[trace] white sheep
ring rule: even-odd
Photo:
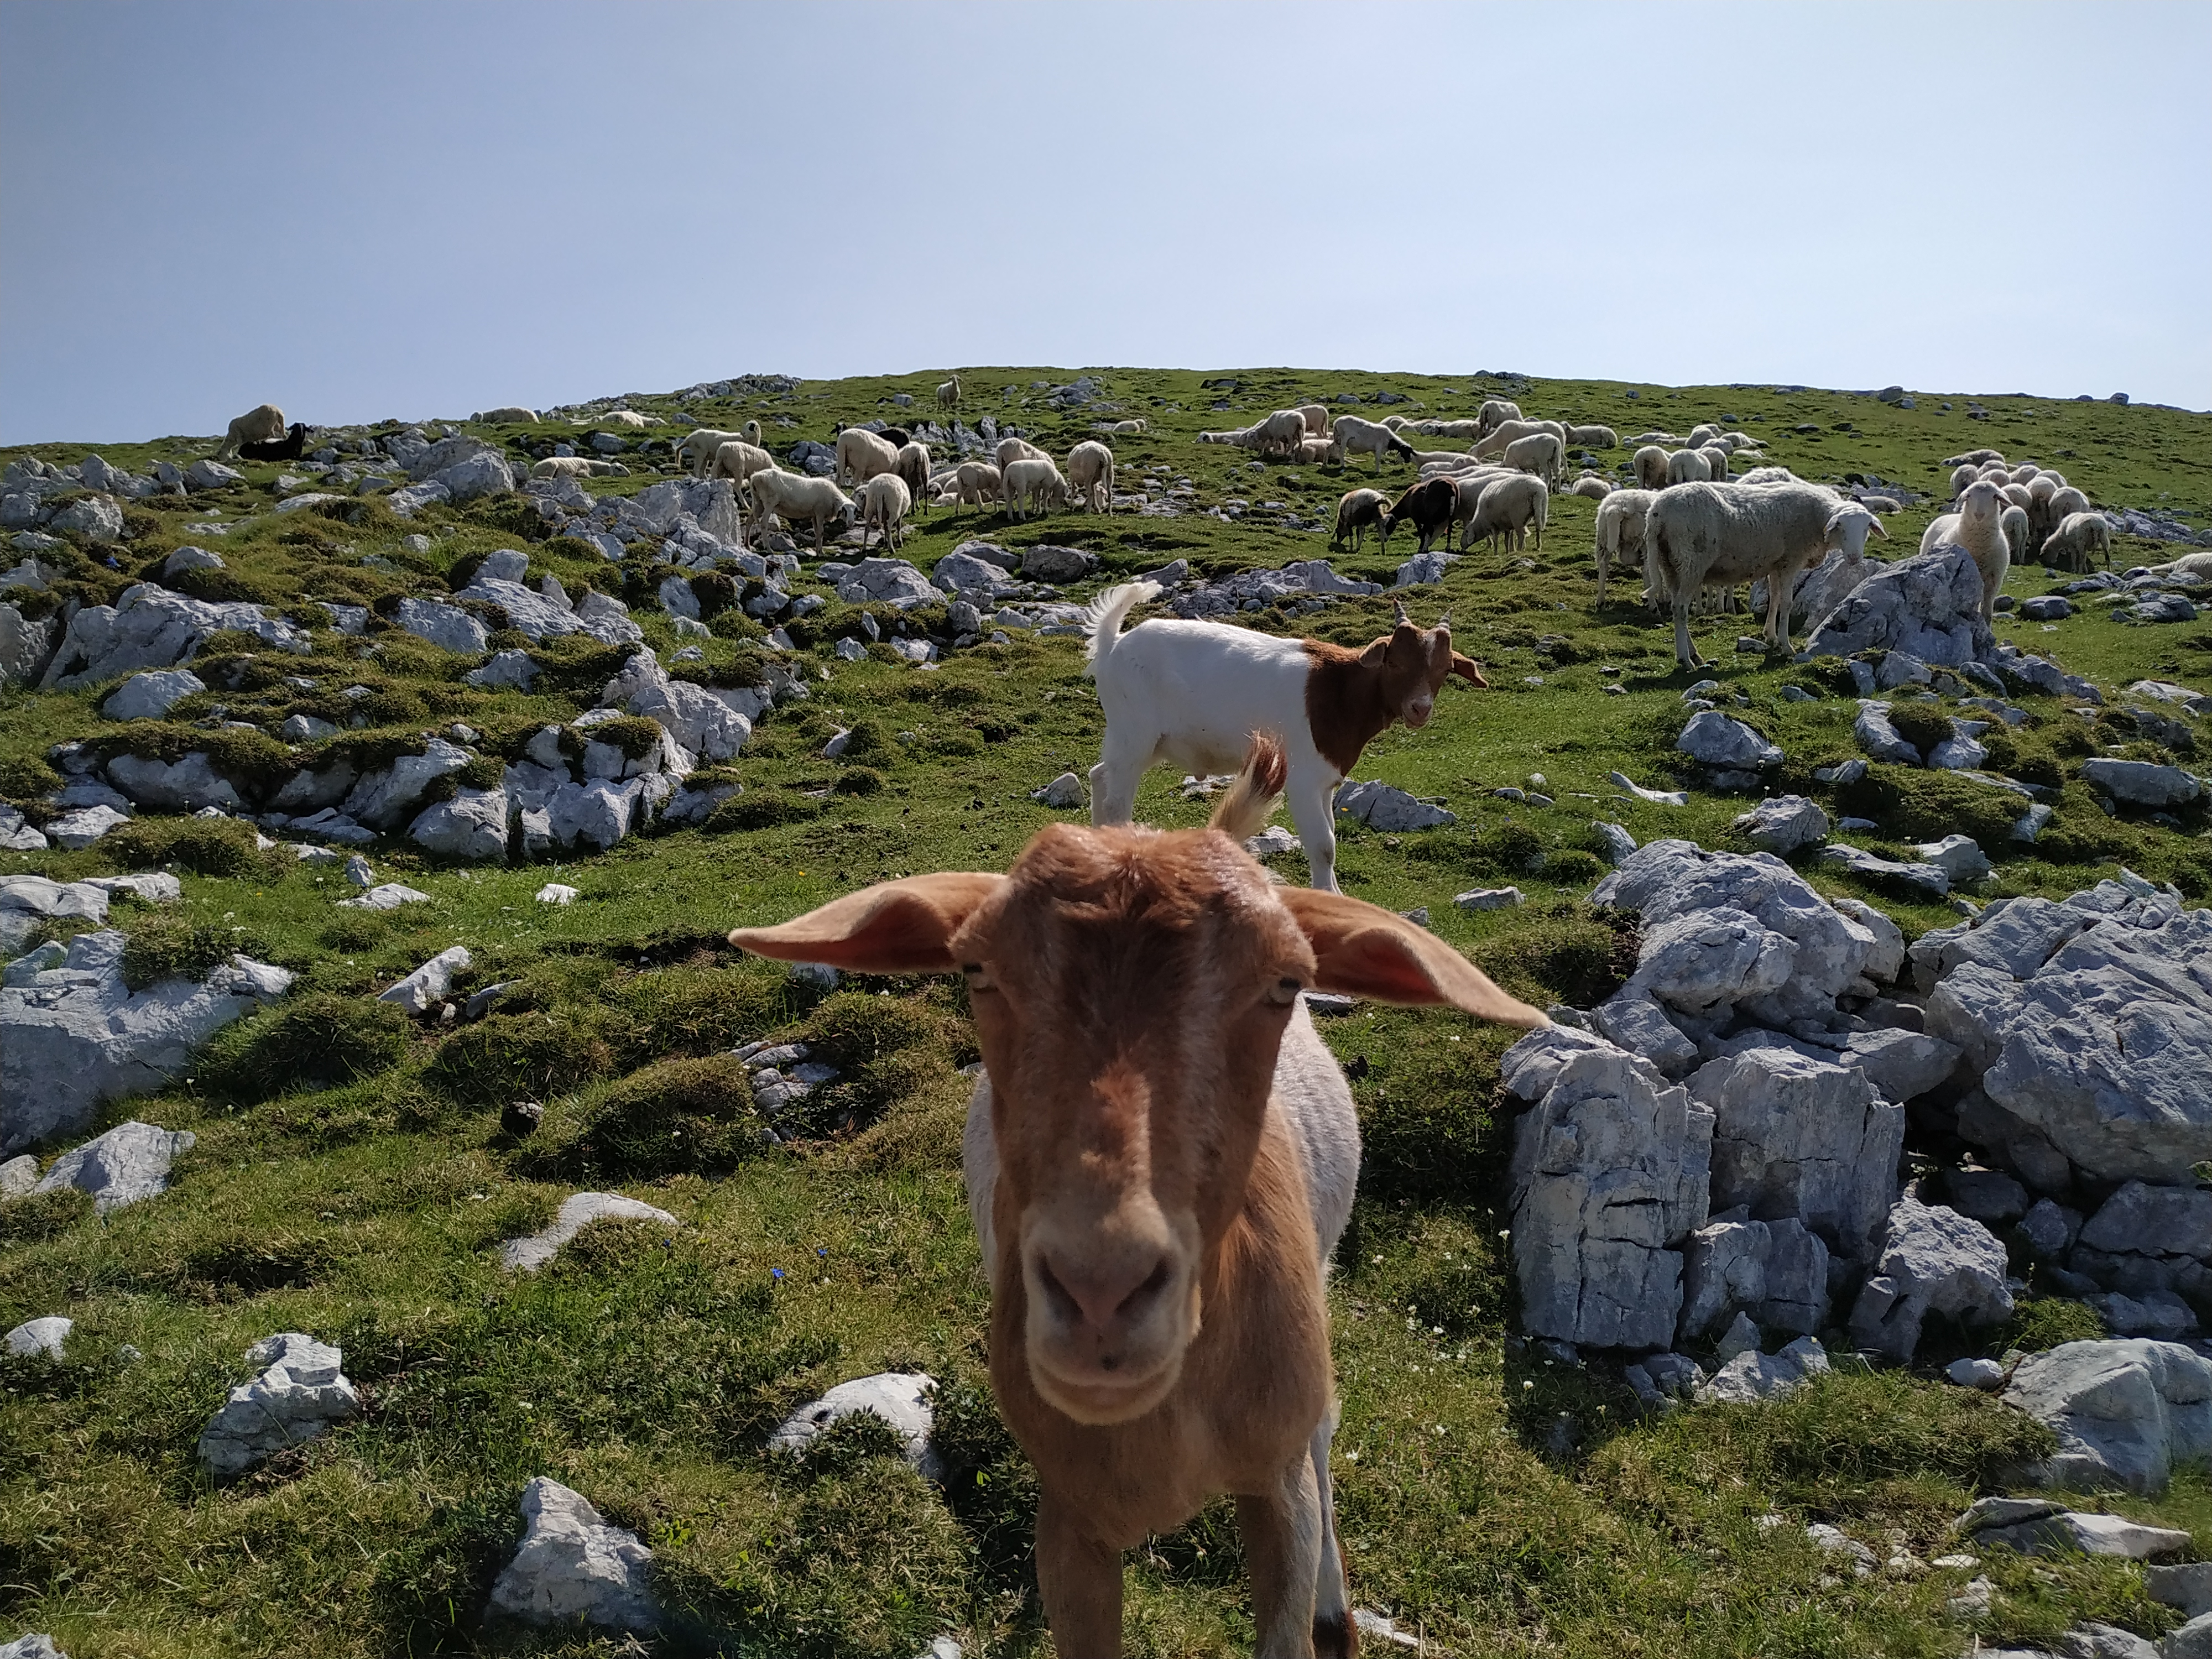
[[[860,428],[846,428],[836,434],[835,479],[841,485],[863,483],[896,467],[897,447],[877,434]]]
[[[1541,478],[1526,473],[1492,481],[1483,489],[1462,537],[1462,550],[1469,550],[1477,536],[1487,536],[1495,551],[1501,538],[1508,539],[1511,549],[1517,551],[1526,544],[1528,527],[1533,524],[1535,532],[1535,550],[1540,552],[1543,532],[1548,520],[1548,493]]]
[[[2087,569],[2091,555],[2101,553],[2106,569],[2112,562],[2112,534],[2110,524],[2101,514],[2084,511],[2069,514],[2051,531],[2043,544],[2042,556],[2049,563],[2062,563],[2069,569]],[[2195,556],[2212,560],[2212,554]]]
[[[1395,432],[1402,434],[1408,427],[1414,424],[1412,417],[1403,414],[1391,414],[1382,418],[1381,423]]]
[[[757,419],[747,419],[741,429],[741,435],[744,441],[758,447],[766,448],[761,424]]]
[[[824,526],[833,518],[848,530],[854,520],[854,502],[830,479],[786,472],[773,468],[753,474],[750,481],[757,516],[775,515],[795,530],[802,520],[811,521],[817,556],[824,550]]]
[[[226,435],[216,453],[215,459],[219,461],[234,459],[242,442],[269,443],[285,438],[288,428],[282,409],[273,404],[265,404],[229,422]]]
[[[897,449],[893,471],[907,485],[910,498],[919,515],[919,504],[929,490],[931,474],[931,458],[927,447],[917,441],[910,440]]]
[[[1373,471],[1379,472],[1382,459],[1388,453],[1410,459],[1415,452],[1388,426],[1351,415],[1340,415],[1334,421],[1331,436],[1340,457],[1357,453],[1369,453],[1373,459]]]
[[[1618,447],[1620,441],[1613,428],[1601,425],[1569,425],[1566,428],[1566,442],[1569,448],[1609,449]]]
[[[1717,423],[1707,422],[1693,427],[1686,441],[1686,447],[1694,449],[1701,448],[1721,437],[1724,429]]]
[[[1710,479],[1716,482],[1726,480],[1729,475],[1732,453],[1725,445],[1715,442],[1703,446],[1698,452],[1706,459]]]
[[[1027,519],[1033,503],[1039,512],[1066,509],[1069,500],[1067,482],[1049,458],[1022,458],[1001,468],[1004,503],[1009,516]]]
[[[1509,421],[1520,421],[1522,417],[1519,405],[1510,400],[1494,398],[1485,400],[1480,406],[1477,417],[1479,429],[1475,434],[1479,437],[1486,436],[1501,424]]]
[[[1767,465],[1754,468],[1732,481],[1741,485],[1781,483],[1802,482],[1788,468],[1777,465]]]
[[[2000,515],[2000,526],[2007,544],[2009,562],[2022,562],[2026,556],[2030,532],[2029,516],[2027,510],[2020,506],[2008,504]]]
[[[2002,523],[2006,503],[1995,483],[1978,479],[1960,495],[1958,512],[1935,518],[1924,531],[1918,550],[1924,554],[1947,544],[1961,546],[1969,553],[1983,579],[1984,591],[1981,613],[1985,620],[1994,617],[1995,604],[2011,564],[2010,547]]]
[[[676,453],[679,463],[695,477],[704,477],[721,444],[734,441],[746,441],[743,433],[698,428],[688,434],[677,445]]]
[[[1068,453],[1066,476],[1069,484],[1079,495],[1088,512],[1110,514],[1114,511],[1115,456],[1107,444],[1086,440],[1075,445]]]
[[[1999,493],[2009,505],[2018,507],[2025,514],[2033,506],[2033,495],[2023,483],[2008,482],[1998,485]]]
[[[1653,492],[1668,485],[1668,451],[1656,444],[1647,444],[1635,450],[1632,458],[1632,465],[1638,488]]]
[[[536,411],[525,406],[501,406],[478,413],[473,418],[477,422],[489,424],[535,424],[540,417]]]
[[[1471,454],[1455,451],[1434,451],[1415,450],[1411,452],[1410,458],[1426,474],[1432,469],[1461,470],[1480,464]]]
[[[1693,602],[1705,586],[1726,588],[1764,576],[1769,586],[1765,632],[1773,649],[1790,649],[1790,599],[1797,572],[1839,543],[1850,520],[1874,522],[1874,515],[1856,502],[1839,503],[1833,491],[1802,482],[1753,486],[1691,481],[1660,491],[1646,516],[1644,555],[1647,580],[1672,603],[1677,659],[1684,667],[1702,667],[1689,637],[1688,619]]]
[[[1050,457],[1044,450],[1018,436],[1011,434],[1001,439],[996,446],[994,458],[1001,473],[1015,461],[1024,459],[1050,460]]]
[[[2008,475],[2012,483],[2023,485],[2027,484],[2037,476],[2040,470],[2037,465],[2032,463],[2022,463],[2014,467]]]
[[[894,471],[886,471],[870,477],[861,490],[863,539],[862,552],[866,556],[871,531],[880,530],[886,547],[895,550],[902,538],[903,518],[912,504],[912,496],[905,480]]]
[[[2061,521],[2073,514],[2091,511],[2090,503],[2085,494],[2077,488],[2069,485],[2062,485],[2052,495],[2045,508],[2054,521]]]
[[[1598,581],[1597,605],[1603,606],[1609,566],[1614,561],[1630,562],[1640,558],[1645,519],[1658,492],[1649,489],[1622,489],[1614,490],[1600,502],[1596,514],[1595,553]]]
[[[1703,452],[1694,449],[1682,449],[1668,456],[1665,484],[1669,487],[1687,483],[1710,482],[1710,464]]]
[[[712,477],[725,477],[734,480],[743,488],[756,472],[775,467],[774,460],[765,451],[742,439],[732,439],[717,447],[706,476]]]
[[[1506,446],[1502,457],[1507,466],[1539,475],[1547,484],[1557,480],[1564,469],[1564,454],[1560,440],[1551,433],[1537,433],[1517,440]]]
[[[1465,441],[1474,441],[1486,434],[1480,419],[1443,420],[1431,418],[1418,422],[1418,429],[1425,435],[1441,436]]]
[[[1108,436],[1143,434],[1146,430],[1146,422],[1141,417],[1097,423],[1093,428],[1094,431]]]
[[[1326,437],[1331,426],[1329,412],[1326,406],[1317,404],[1309,404],[1298,406],[1297,412],[1302,416],[1307,434]]]
[[[957,412],[961,406],[962,388],[959,378],[957,374],[945,382],[939,383],[935,389],[935,402],[939,410]]]
[[[604,412],[598,416],[575,421],[574,424],[593,426],[610,430],[618,428],[631,430],[642,429],[656,423],[652,418],[626,409],[619,409]]]
[[[625,476],[628,470],[618,464],[593,457],[569,456],[545,458],[536,462],[531,469],[531,477],[538,478]]]
[[[1492,428],[1474,444],[1470,453],[1479,458],[1486,459],[1500,455],[1508,445],[1523,437],[1550,430],[1557,436],[1565,431],[1558,423],[1522,419],[1512,419],[1503,422]]]
[[[1302,465],[1323,465],[1340,464],[1341,458],[1333,437],[1310,436],[1300,442],[1294,459]]]
[[[1451,525],[1447,528],[1447,540],[1452,532],[1461,530],[1471,522],[1478,510],[1484,490],[1491,484],[1504,479],[1525,478],[1530,475],[1498,465],[1481,463],[1449,473],[1455,492]]]
[[[953,473],[957,499],[960,505],[980,507],[998,501],[1001,488],[1001,469],[992,463],[971,460],[962,462]]]
[[[1979,476],[1978,469],[1974,465],[1962,464],[1953,471],[1950,481],[1950,499],[1954,501]]]
[[[2002,465],[2004,459],[2002,454],[1995,449],[1984,447],[1966,452],[1944,459],[1942,465],[1947,466],[1966,465],[1978,465],[1993,462]]]

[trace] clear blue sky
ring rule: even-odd
[[[559,402],[769,369],[813,378],[988,364],[1354,367],[1461,374],[1484,368],[1665,382],[1761,380],[2212,403],[2212,7],[2194,0],[2023,4],[928,4],[655,3],[276,3],[255,0],[9,0],[0,6],[0,441],[116,440],[209,432],[264,398],[323,423]]]

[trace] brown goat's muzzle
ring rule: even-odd
[[[1066,1202],[1033,1207],[1024,1225],[1019,1255],[1026,1303],[1024,1346],[1032,1382],[1046,1402],[1078,1422],[1101,1425],[1127,1421],[1154,1409],[1176,1385],[1187,1347],[1200,1328],[1195,1222],[1176,1227],[1147,1193],[1140,1189],[1101,1214],[1087,1217]]]

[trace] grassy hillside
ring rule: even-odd
[[[1047,1654],[1028,1573],[1029,1474],[988,1403],[985,1299],[958,1176],[959,1123],[975,1050],[957,981],[859,979],[825,996],[728,950],[721,936],[904,872],[1003,866],[1052,814],[1028,793],[1096,759],[1102,721],[1073,639],[1014,633],[921,672],[878,646],[849,665],[828,649],[857,619],[824,588],[830,605],[792,632],[830,678],[767,720],[729,772],[744,788],[706,828],[630,839],[606,854],[530,867],[444,867],[398,841],[368,856],[434,901],[386,915],[339,909],[337,873],[152,815],[84,852],[0,855],[0,869],[70,877],[167,865],[184,877],[182,907],[116,909],[117,924],[179,954],[221,939],[301,974],[289,998],[220,1035],[179,1086],[107,1110],[198,1134],[167,1196],[101,1219],[58,1199],[0,1207],[0,1326],[54,1312],[78,1322],[67,1363],[0,1360],[0,1637],[48,1629],[73,1656],[614,1654],[621,1640],[483,1628],[484,1592],[520,1534],[520,1486],[550,1474],[652,1545],[675,1624],[659,1651],[908,1657],[948,1631],[972,1653]],[[1332,1299],[1345,1417],[1337,1477],[1357,1597],[1459,1655],[1937,1656],[2051,1637],[2086,1616],[2154,1634],[2173,1623],[2124,1565],[1990,1559],[1994,1612],[1978,1625],[1946,1611],[1966,1572],[1835,1577],[1796,1526],[1765,1532],[1760,1516],[1835,1522],[1878,1550],[1942,1556],[1947,1522],[2037,1444],[2024,1419],[1927,1374],[1848,1372],[1780,1403],[1639,1418],[1616,1372],[1552,1365],[1513,1340],[1494,1094],[1504,1035],[1459,1015],[1373,1009],[1323,1027],[1355,1071],[1368,1153]],[[1558,496],[1540,553],[1469,556],[1408,599],[1424,623],[1444,608],[1492,689],[1449,688],[1426,730],[1386,733],[1358,771],[1450,805],[1455,827],[1398,837],[1347,829],[1338,869],[1346,891],[1398,910],[1426,906],[1437,932],[1538,1003],[1601,998],[1623,967],[1614,928],[1583,901],[1600,875],[1592,820],[1723,846],[1746,800],[1695,790],[1681,809],[1625,799],[1607,774],[1666,788],[1688,676],[1626,582],[1595,610],[1591,501]],[[1181,557],[1212,575],[1323,555],[1334,500],[1368,472],[1265,465],[1194,437],[1304,398],[1393,392],[1449,417],[1505,389],[1528,411],[1637,432],[1724,420],[1807,477],[1875,475],[1917,495],[1875,551],[1909,553],[1947,489],[1943,457],[1983,444],[2060,468],[2098,504],[2212,515],[2212,418],[2162,409],[1922,393],[1911,411],[1847,393],[1274,371],[1094,371],[1146,434],[1115,441],[1123,489],[1158,466],[1238,518],[926,514],[904,554],[924,569],[968,538],[1089,548],[1109,580]],[[663,573],[554,540],[513,500],[398,520],[372,498],[327,515],[270,512],[278,466],[244,466],[248,483],[213,497],[134,502],[112,565],[76,546],[47,604],[109,601],[185,543],[221,552],[200,597],[256,599],[318,628],[311,658],[218,639],[195,667],[216,689],[129,732],[96,714],[104,690],[0,693],[0,797],[26,805],[57,786],[49,747],[94,736],[143,750],[226,744],[243,766],[296,765],[270,734],[291,714],[369,718],[328,744],[374,757],[465,720],[487,755],[592,706],[620,656],[575,641],[546,648],[535,694],[468,687],[462,660],[375,622],[366,653],[309,604],[445,593],[481,553],[523,547],[538,574],[625,595],[663,660],[681,641],[651,600]],[[2101,811],[2074,773],[2095,751],[2161,757],[2111,695],[2145,675],[2212,688],[2212,622],[2129,629],[2100,611],[1997,629],[2107,689],[2094,722],[2038,696],[2000,766],[2065,788],[2053,825],[2032,849],[1990,837],[1994,895],[2075,891],[2120,865],[2212,896],[2212,835]],[[1695,631],[1735,708],[1788,751],[1781,785],[1882,820],[1877,851],[1977,825],[1973,787],[1887,768],[1847,804],[1812,785],[1812,769],[1853,753],[1848,676],[1730,649],[1746,618],[1710,617]],[[369,1407],[362,1420],[221,1488],[198,1472],[194,1440],[258,1338],[285,1329],[337,1341]],[[1252,1638],[1230,1511],[1223,1504],[1130,1558],[1131,1650],[1164,1656],[1243,1651]],[[840,1432],[804,1462],[763,1451],[782,1413],[841,1379],[903,1366],[933,1372],[954,1477],[933,1488],[866,1433]],[[761,419],[774,448],[860,420],[929,414],[935,374],[842,381],[723,399],[627,398],[673,430]],[[787,1145],[763,1151],[736,1045],[799,1036],[842,1069]],[[685,1224],[593,1229],[535,1279],[503,1273],[495,1249],[582,1187],[641,1196]],[[408,1024],[372,994],[451,944],[474,953],[463,989],[519,981],[481,1021]],[[1102,416],[1045,404],[1066,369],[969,373],[969,402],[1061,454]],[[1243,618],[1268,630],[1364,642],[1389,626],[1389,595]],[[700,673],[727,684],[757,676],[763,629],[733,610],[714,617]],[[2039,1298],[1976,1352],[2045,1346],[2094,1323],[2086,1307]],[[2126,1512],[2212,1535],[2212,1486],[2198,1475]],[[1808,866],[1814,886],[1873,899],[1914,933],[1955,917]],[[100,452],[131,470],[211,453],[211,441],[173,439]],[[1203,822],[1162,769],[1139,799],[1151,823]],[[1511,880],[1530,896],[1521,910],[1463,915],[1452,894]],[[1411,539],[1335,562],[1387,584]],[[507,443],[577,435],[552,420],[533,428],[459,427]],[[2120,538],[2115,567],[2160,562],[2180,549]],[[502,1109],[528,1098],[547,1108],[535,1134],[502,1128]],[[1540,773],[1552,807],[1492,796]],[[2022,599],[2062,586],[2032,566],[2007,584]],[[581,890],[566,908],[532,902],[548,879]],[[839,726],[860,736],[838,762],[817,753]],[[80,445],[0,452],[74,463]]]

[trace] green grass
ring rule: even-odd
[[[483,1595],[520,1533],[519,1489],[537,1474],[572,1484],[655,1549],[672,1653],[910,1656],[945,1630],[975,1653],[1048,1654],[1028,1574],[1031,1474],[991,1408],[983,1347],[988,1309],[957,1170],[973,1044],[957,982],[858,979],[826,999],[721,943],[731,927],[780,921],[866,882],[921,870],[1003,867],[1052,814],[1028,792],[1096,758],[1102,721],[1074,641],[1020,635],[921,673],[878,650],[848,665],[827,653],[859,618],[835,600],[796,632],[831,667],[725,771],[745,787],[703,827],[532,868],[446,868],[398,842],[370,849],[377,872],[432,896],[389,915],[337,909],[343,877],[256,850],[233,826],[148,817],[88,850],[0,857],[56,878],[168,866],[185,890],[173,910],[116,906],[140,978],[251,949],[301,974],[291,996],[219,1035],[176,1088],[110,1110],[197,1133],[170,1196],[99,1219],[73,1194],[0,1206],[0,1322],[64,1311],[78,1322],[68,1362],[0,1366],[0,1633],[48,1629],[76,1656],[615,1654],[615,1639],[483,1627]],[[2036,1446],[2032,1425],[1928,1373],[1842,1374],[1783,1404],[1638,1417],[1617,1379],[1548,1364],[1512,1340],[1495,1067],[1507,1036],[1459,1015],[1371,1007],[1324,1030],[1353,1071],[1365,1142],[1361,1196],[1331,1292],[1345,1419],[1336,1476],[1357,1595],[1461,1655],[1950,1656],[1976,1633],[1943,1609],[1964,1573],[1831,1582],[1800,1523],[1831,1521],[1877,1549],[1943,1554],[1948,1520]],[[1468,556],[1408,602],[1486,665],[1492,690],[1450,686],[1427,729],[1386,732],[1358,770],[1451,805],[1455,826],[1405,836],[1347,829],[1338,865],[1346,890],[1396,910],[1427,906],[1437,933],[1532,1001],[1596,1000],[1633,963],[1634,919],[1592,909],[1594,818],[1718,847],[1748,801],[1696,788],[1679,810],[1624,799],[1607,773],[1670,788],[1686,676],[1631,589],[1593,610],[1592,502],[1559,497],[1540,554]],[[219,640],[193,665],[210,688],[156,723],[101,722],[102,688],[0,694],[0,794],[18,800],[56,787],[49,748],[75,738],[158,757],[208,749],[243,782],[308,765],[370,767],[462,720],[491,757],[592,706],[622,657],[580,639],[532,647],[544,671],[532,694],[468,687],[466,665],[375,620],[366,640],[331,633],[315,599],[380,607],[450,591],[492,549],[525,547],[537,575],[625,595],[663,656],[680,641],[650,600],[663,573],[536,533],[511,502],[394,522],[374,503],[339,517],[270,514],[276,467],[246,466],[220,538],[185,531],[212,503],[137,503],[118,570],[71,549],[61,600],[106,603],[181,543],[215,548],[231,592],[283,607],[317,630],[305,658]],[[1993,397],[1988,421],[1826,392],[1539,380],[1514,391],[1525,409],[1636,432],[1724,418],[1807,477],[1872,474],[1935,497],[1946,455],[1984,443],[2059,467],[2100,503],[2212,511],[2212,443],[2201,415]],[[1812,785],[1813,769],[1856,752],[1834,670],[1732,652],[1745,618],[1713,617],[1696,630],[1734,708],[1788,751],[1781,784],[1878,822],[1878,850],[1967,828],[1999,864],[1990,892],[2063,894],[2130,866],[2212,893],[2206,824],[2106,817],[2075,776],[2085,756],[2143,740],[2115,711],[2094,724],[2036,696],[1991,763],[2063,794],[2037,848],[2004,842],[1987,791],[1887,766],[1841,797]],[[1125,489],[1160,464],[1212,503],[1253,502],[1243,521],[927,513],[904,551],[923,568],[968,538],[1087,547],[1110,580],[1182,556],[1208,574],[1322,555],[1326,538],[1276,528],[1264,501],[1321,520],[1367,471],[1266,466],[1194,437],[1307,397],[1395,390],[1448,416],[1499,388],[1457,378],[1254,370],[1224,394],[1196,371],[1107,371],[1111,395],[1151,429],[1115,444]],[[198,1474],[192,1445],[257,1338],[287,1328],[337,1340],[369,1407],[361,1421],[222,1488]],[[1234,1527],[1221,1504],[1128,1559],[1131,1651],[1163,1656],[1245,1650],[1252,1636]],[[895,1366],[936,1375],[947,1485],[922,1484],[862,1425],[798,1461],[761,1449],[781,1414],[831,1382]],[[1984,1644],[2043,1642],[2086,1616],[2155,1635],[2172,1625],[2124,1565],[1990,1560],[1998,1595]],[[2212,623],[2130,629],[2092,613],[1997,629],[2114,690],[2142,675],[2212,681]],[[927,410],[936,376],[909,374],[685,407],[662,434],[761,418],[772,445]],[[532,1279],[503,1273],[496,1249],[586,1184],[646,1197],[684,1225],[596,1229]],[[767,1144],[729,1048],[756,1038],[806,1041],[844,1070]],[[410,1021],[373,994],[450,944],[473,953],[459,991],[514,982],[480,1022]],[[1097,417],[1024,401],[1071,370],[969,374],[969,401],[1064,452]],[[763,630],[707,581],[715,633],[689,678],[757,684]],[[1361,643],[1389,625],[1388,594],[1251,623]],[[2080,1304],[2037,1298],[1978,1351],[2043,1347],[2094,1328]],[[2212,1540],[2212,1486],[2189,1474],[2165,1498],[2120,1506]],[[1912,935],[1955,918],[1808,866],[1820,890],[1874,898]],[[1139,798],[1148,822],[1203,822],[1162,769]],[[1454,892],[1512,882],[1529,896],[1520,910],[1462,915]],[[208,453],[207,440],[102,447],[122,466]],[[272,734],[295,713],[343,728],[292,757]],[[1936,500],[1890,519],[1887,555],[1911,550]],[[502,1128],[502,1108],[543,1103],[535,1133]],[[586,488],[631,494],[656,476],[632,455],[633,474]],[[1497,799],[1540,773],[1550,808]],[[1389,581],[1373,544],[1337,569]],[[532,902],[549,878],[581,890],[565,908]],[[2021,599],[2058,586],[2031,567],[2007,584]],[[2121,538],[2120,567],[2171,551]]]

